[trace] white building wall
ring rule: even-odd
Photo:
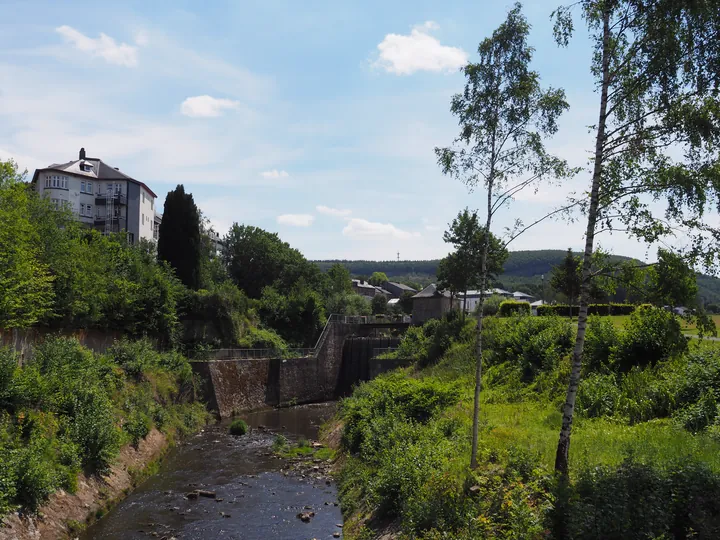
[[[140,220],[139,229],[141,238],[152,241],[153,239],[153,224],[155,213],[155,203],[153,195],[146,189],[142,186],[140,186]]]

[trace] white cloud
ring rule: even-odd
[[[432,71],[436,72],[457,70],[468,62],[468,56],[466,52],[459,48],[441,45],[438,39],[430,35],[430,31],[437,28],[436,22],[428,21],[422,25],[414,27],[409,35],[387,34],[383,40],[377,47],[380,55],[374,64],[388,72],[400,75],[408,75],[418,71]]]
[[[276,179],[285,178],[289,177],[289,173],[284,170],[279,171],[275,169],[271,170],[265,171],[260,174],[265,178],[270,179]]]
[[[282,225],[286,225],[296,227],[309,227],[313,222],[315,218],[313,215],[307,214],[285,214],[277,217],[277,223]]]
[[[147,46],[150,40],[148,33],[142,30],[138,31],[135,35],[135,42],[137,45],[142,47]]]
[[[319,213],[331,216],[338,217],[345,217],[351,215],[352,211],[348,209],[339,209],[328,207],[323,205],[319,205],[315,207]]]
[[[119,44],[111,37],[103,33],[96,39],[91,38],[83,34],[77,30],[67,25],[63,25],[55,29],[65,40],[79,50],[95,57],[100,57],[109,63],[129,67],[135,67],[138,63],[138,48],[124,43]],[[142,45],[140,40],[137,44]]]
[[[183,115],[195,118],[217,117],[221,115],[225,109],[239,109],[239,102],[232,100],[212,97],[208,95],[203,95],[186,98],[181,105],[181,111]]]
[[[371,222],[367,220],[358,218],[349,218],[347,224],[342,230],[343,235],[351,237],[390,237],[398,239],[407,239],[420,236],[416,231],[415,233],[402,230],[389,223]]]

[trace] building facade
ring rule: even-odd
[[[430,284],[424,289],[412,297],[412,324],[417,325],[422,324],[430,319],[439,319],[452,309],[459,307],[456,299],[454,303],[452,297],[449,291],[440,291],[435,284]]]
[[[77,160],[61,164],[53,164],[43,169],[37,169],[33,175],[32,186],[41,196],[46,197],[57,207],[64,206],[70,209],[76,216],[79,221],[104,233],[127,231],[129,240],[134,243],[140,239],[157,240],[156,195],[147,185],[111,167],[98,158],[86,158],[85,149],[81,149]]]

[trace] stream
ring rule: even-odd
[[[188,439],[170,451],[157,474],[148,479],[100,520],[82,533],[81,539],[145,539],[149,538],[182,539],[285,539],[289,540],[332,539],[342,535],[342,516],[337,501],[337,488],[321,470],[304,473],[292,469],[289,462],[275,457],[270,452],[275,435],[280,433],[292,440],[317,438],[319,425],[331,417],[335,410],[334,402],[250,413],[242,416],[253,429],[243,437],[229,436],[226,422],[208,427],[201,433]],[[187,499],[184,495],[194,490],[215,491],[216,498]],[[315,512],[307,524],[297,517],[302,512]]]

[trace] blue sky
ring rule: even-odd
[[[450,248],[442,242],[442,232],[461,208],[482,206],[482,192],[469,193],[462,184],[440,174],[432,148],[450,144],[458,129],[449,111],[450,97],[464,86],[459,66],[476,58],[477,44],[502,22],[511,3],[465,1],[247,2],[132,1],[128,2],[49,2],[0,0],[0,159],[11,157],[28,170],[76,158],[79,147],[149,185],[162,200],[175,185],[182,182],[221,233],[236,221],[275,231],[310,258],[395,259],[424,259],[444,256]],[[545,85],[564,87],[572,109],[562,118],[560,132],[547,146],[575,165],[585,165],[593,141],[586,126],[595,122],[597,98],[589,72],[590,44],[581,28],[568,50],[555,47],[549,17],[558,0],[526,2],[524,11],[533,27],[530,39],[536,50],[534,65]],[[497,232],[519,217],[528,222],[561,204],[569,191],[582,192],[589,180],[586,172],[570,183],[523,194],[498,218]],[[510,249],[581,248],[583,223],[547,222],[512,243]],[[620,234],[599,239],[604,247],[621,254],[641,256],[646,250]]]

